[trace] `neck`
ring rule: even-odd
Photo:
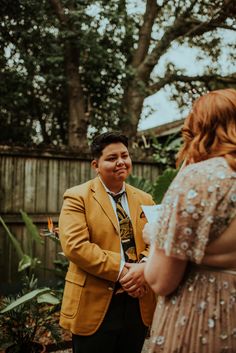
[[[114,185],[109,187],[108,185],[107,187],[108,189],[115,194],[119,193],[122,189],[123,185],[123,184],[119,187],[115,187]]]
[[[118,193],[122,190],[123,186],[124,181],[123,183],[123,181],[121,182],[109,184],[110,183],[106,182],[102,179],[101,179],[103,183],[109,190],[110,191],[116,194],[117,193]]]

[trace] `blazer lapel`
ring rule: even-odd
[[[110,220],[115,228],[118,234],[119,234],[119,228],[118,221],[108,195],[101,182],[98,177],[93,180],[95,182],[91,185],[91,189],[94,193],[93,196],[94,198],[99,204],[103,210],[104,212]]]

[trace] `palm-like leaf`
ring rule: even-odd
[[[156,182],[154,183],[153,188],[152,194],[154,199],[156,203],[161,203],[162,199],[163,199],[164,195],[172,181],[174,179],[178,172],[178,170],[174,169],[166,169],[163,174],[157,178]]]
[[[3,217],[0,217],[0,221],[2,224],[13,245],[15,249],[18,256],[19,260],[22,260],[25,255],[20,243],[16,238],[11,232],[10,230],[2,218]]]
[[[42,294],[50,291],[50,288],[45,287],[47,288],[36,289],[20,297],[15,300],[10,304],[6,307],[0,311],[1,314],[5,313],[12,310],[20,305],[21,305],[33,299]]]
[[[142,178],[139,177],[134,175],[130,175],[127,180],[127,183],[131,185],[148,193],[152,193],[152,186],[151,182],[146,179]]]
[[[24,222],[29,233],[31,237],[35,242],[39,244],[43,244],[44,242],[42,238],[40,236],[38,228],[36,226],[31,219],[27,214],[27,213],[22,210],[20,210],[21,215]]]

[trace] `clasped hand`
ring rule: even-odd
[[[147,293],[147,285],[145,281],[144,275],[144,271],[145,263],[126,263],[121,273],[119,281],[122,286],[123,289],[131,296],[135,298],[139,298],[143,297],[144,294]]]

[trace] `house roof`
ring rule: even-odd
[[[171,122],[161,125],[151,128],[139,131],[138,134],[139,135],[154,135],[158,137],[161,136],[165,136],[179,132],[183,126],[183,125],[185,118],[182,118],[182,119]]]

